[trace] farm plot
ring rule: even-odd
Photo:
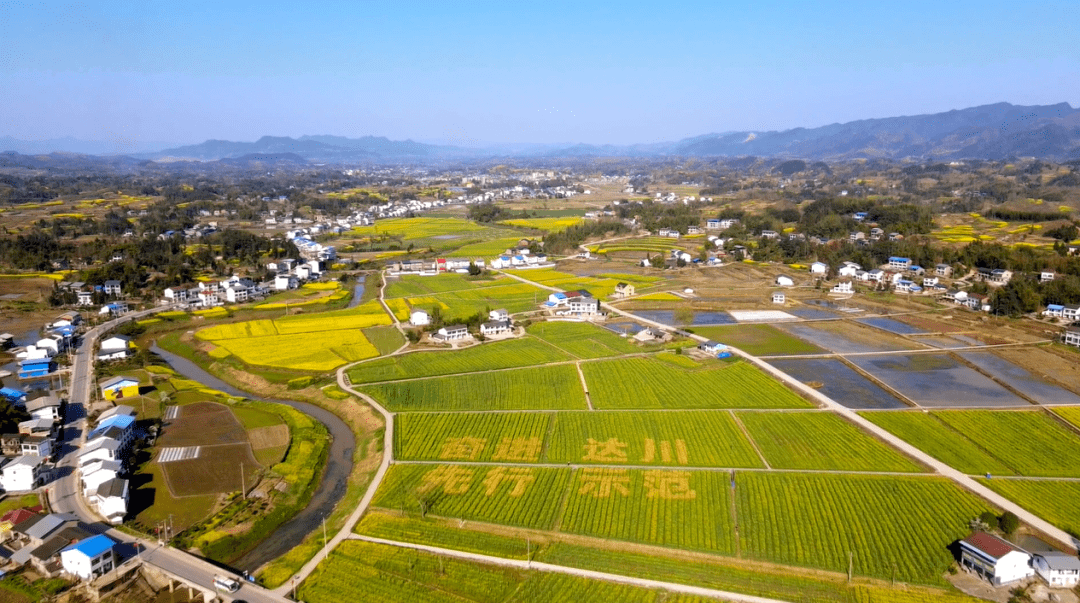
[[[756,356],[769,355],[783,355],[813,353],[823,353],[822,349],[799,339],[772,326],[765,324],[741,324],[723,327],[696,327],[691,330],[695,333],[709,338],[718,342],[730,345]]]
[[[955,430],[949,427],[932,415],[922,412],[899,412],[865,412],[860,415],[950,466],[967,474],[999,474],[1012,475],[1016,472],[1001,460],[995,457]]]
[[[1061,424],[1045,411],[937,411],[934,416],[966,436],[970,440],[1014,469],[1021,475],[1048,477],[1080,477],[1080,437],[1071,429]]]
[[[378,350],[366,339],[361,331],[357,330],[331,331],[239,339],[219,340],[214,343],[251,365],[314,371],[328,371],[348,362],[378,356]]]
[[[181,447],[239,443],[247,442],[246,432],[242,424],[238,421],[228,406],[212,402],[199,402],[178,407],[179,416],[166,422],[159,440],[160,447]]]
[[[1042,380],[1019,366],[988,352],[958,352],[959,357],[993,375],[1000,380],[1029,398],[1041,404],[1080,404],[1080,396]]]
[[[796,413],[740,412],[738,416],[772,468],[786,469],[915,472],[923,470],[916,464],[833,413],[812,411]]]
[[[561,531],[591,536],[721,553],[730,555],[736,552],[730,502],[730,475],[726,472],[663,470],[636,470],[598,467],[576,469],[574,473],[560,527]]]
[[[389,470],[373,501],[373,506],[419,515],[426,514],[467,520],[484,521],[537,529],[552,529],[562,494],[570,478],[571,469],[524,467],[447,465],[394,465]]]
[[[858,318],[854,321],[893,333],[901,335],[909,335],[925,333],[923,329],[910,325],[895,319],[882,317],[869,317],[865,318]]]
[[[340,544],[301,587],[298,599],[315,603],[339,603],[343,602],[382,603],[417,601],[436,603],[501,603],[514,592],[524,578],[517,571],[441,557],[428,553],[357,541],[345,541]]]
[[[720,368],[689,370],[651,358],[628,358],[615,360],[582,363],[581,367],[589,387],[593,405],[598,408],[801,408],[811,405],[756,368],[742,362],[724,365]]]
[[[397,417],[395,428],[395,460],[451,460],[525,462],[540,461],[553,413],[485,413],[481,414],[443,413],[405,413]]]
[[[848,357],[849,361],[917,404],[929,407],[987,407],[1030,406],[1027,402],[976,371],[945,355],[927,354],[901,355]]]
[[[456,318],[465,318],[479,312],[484,314],[492,308],[505,308],[511,313],[515,313],[535,309],[546,297],[542,291],[528,284],[515,283],[494,287],[487,287],[469,290],[440,293],[436,297],[439,303],[446,306],[446,311],[442,313],[449,320]],[[414,301],[420,298],[410,298],[409,302],[415,306]]]
[[[505,220],[499,223],[517,227],[534,229],[549,232],[559,232],[582,222],[585,218],[578,216],[570,216],[566,217],[558,217],[536,218]]]
[[[518,281],[502,277],[491,279],[480,279],[454,273],[446,273],[431,276],[403,275],[394,280],[390,280],[385,290],[385,297],[390,298],[423,296],[454,291],[463,291],[489,287],[493,287],[518,283]]]
[[[465,551],[511,558],[525,559],[528,552],[536,552],[529,541],[524,537],[520,538],[491,534],[464,528],[456,521],[431,518],[404,517],[385,512],[371,511],[366,513],[355,529],[356,533],[373,537],[448,548]]]
[[[554,419],[554,426],[545,458],[548,462],[594,464],[615,464],[714,467],[763,467],[762,462],[729,413],[722,411],[691,411],[675,413],[644,411],[632,413],[558,413]]]
[[[364,391],[383,402],[388,409],[397,412],[436,410],[507,410],[586,409],[586,403],[579,376],[573,366],[563,365],[475,374],[471,375],[381,383],[363,387]]]
[[[740,544],[743,556],[759,560],[814,567],[836,572],[846,572],[851,551],[855,574],[907,582],[945,585],[941,575],[953,561],[948,545],[969,533],[968,520],[989,508],[987,504],[944,479],[927,477],[866,476],[744,472],[736,476],[736,508],[740,529]]]
[[[385,358],[362,364],[349,370],[349,375],[353,383],[369,383],[410,378],[436,376],[510,368],[535,366],[555,362],[573,360],[570,356],[537,339],[523,338],[488,343],[459,350],[453,350],[411,353],[391,358]]]
[[[1080,499],[1080,482],[1072,481],[1009,479],[990,479],[980,478],[980,482],[1040,517],[1073,535],[1080,534],[1080,507],[1075,502]]]
[[[614,334],[607,330],[589,323],[550,321],[544,321],[528,326],[527,332],[562,349],[575,356],[586,359],[600,358],[624,354],[638,353],[644,351],[624,338]]]
[[[181,497],[237,491],[241,488],[240,470],[244,471],[250,476],[260,467],[253,455],[246,430],[227,406],[211,402],[198,402],[180,407],[178,417],[167,422],[158,441],[161,448],[198,448],[197,456],[159,464],[172,497]],[[287,429],[284,443],[288,443]]]
[[[829,321],[810,324],[785,324],[781,328],[801,339],[822,348],[838,353],[859,353],[883,351],[897,351],[924,347],[919,344],[904,339],[898,336],[890,335],[869,327],[847,321]]]
[[[857,409],[886,409],[903,408],[907,406],[903,402],[856,371],[840,360],[828,358],[829,359],[772,359],[768,361],[773,366],[802,382],[810,384],[823,394],[848,408]]]
[[[474,242],[466,244],[454,250],[446,252],[448,257],[487,258],[506,253],[506,251],[515,247],[520,240],[518,237],[510,237],[506,238],[499,238],[486,241]]]

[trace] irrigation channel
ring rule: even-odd
[[[354,434],[342,420],[329,411],[307,403],[285,400],[263,398],[240,390],[215,377],[187,359],[159,348],[155,342],[150,350],[166,361],[172,369],[186,378],[197,381],[208,387],[233,396],[287,405],[310,416],[326,427],[332,439],[324,472],[320,482],[308,505],[293,518],[282,525],[268,537],[232,565],[239,569],[253,572],[264,564],[279,557],[301,543],[306,536],[320,526],[323,519],[328,517],[337,503],[345,493],[347,481],[353,466],[353,455],[356,444]]]

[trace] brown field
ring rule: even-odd
[[[248,443],[247,433],[228,407],[221,404],[209,402],[199,402],[180,407],[180,417],[165,424],[160,441],[160,447],[207,446],[221,444]]]
[[[288,426],[284,424],[275,425],[251,429],[247,434],[253,449],[257,451],[263,449],[287,446],[290,439]]]
[[[995,350],[995,354],[1020,366],[1046,382],[1058,385],[1075,393],[1080,393],[1080,364],[1071,351],[1052,347],[1016,347]]]
[[[171,494],[175,497],[182,497],[238,491],[241,489],[241,470],[248,487],[252,485],[255,472],[261,468],[252,455],[250,443],[239,443],[208,446],[201,449],[199,458],[160,464]]]

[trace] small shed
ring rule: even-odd
[[[984,532],[976,532],[959,542],[961,550],[961,566],[984,577],[996,586],[1015,582],[1032,576],[1035,571],[1030,565],[1031,555],[1019,547],[997,536]]]
[[[139,380],[125,376],[116,376],[105,381],[100,384],[102,395],[105,399],[113,401],[137,396],[139,392]]]
[[[794,285],[794,280],[787,276],[781,275],[776,277],[775,284],[778,286],[787,286],[789,287]]]
[[[786,297],[784,293],[780,292],[776,292],[772,294],[772,303],[777,304],[784,304],[786,301]]]

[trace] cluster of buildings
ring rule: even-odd
[[[544,303],[544,307],[550,310],[557,316],[573,316],[582,317],[603,316],[600,299],[595,298],[588,290],[576,290],[574,291],[557,292],[549,295],[548,300]]]
[[[130,481],[123,477],[130,468],[129,464],[137,436],[136,429],[136,414],[133,407],[119,403],[99,415],[77,456],[80,484],[85,500],[102,516],[112,523],[117,524],[122,522],[127,513],[130,496]],[[115,401],[138,397],[138,381],[130,377],[118,376],[102,382],[99,386],[105,399]]]
[[[103,534],[94,534],[91,528],[70,514],[42,513],[40,507],[13,510],[0,517],[0,548],[4,549],[0,555],[6,557],[11,565],[18,567],[30,566],[36,573],[46,577],[68,576],[84,580],[90,580],[108,573],[116,567],[118,560],[114,553],[115,541]]]
[[[28,393],[12,388],[2,388],[0,395],[13,405],[24,409],[31,415],[29,419],[18,424],[18,432],[0,435],[0,486],[6,492],[29,492],[50,481],[52,474],[52,460],[59,450],[63,401],[55,394],[46,390],[36,390]]]
[[[960,541],[961,567],[986,579],[996,586],[1004,585],[1021,581],[1037,575],[1051,587],[1058,588],[1073,588],[1080,584],[1080,560],[1075,556],[1055,551],[1031,553],[1014,544],[995,535],[984,532],[977,532]]]
[[[242,278],[235,275],[227,279],[220,281],[205,281],[193,286],[172,287],[165,289],[163,293],[164,299],[168,302],[179,304],[183,307],[198,309],[209,308],[222,305],[226,303],[242,303],[265,297],[273,283],[257,283],[247,278]]]
[[[479,333],[485,337],[496,337],[513,334],[514,329],[512,320],[506,309],[497,309],[489,312],[488,320],[480,324]],[[469,331],[467,325],[461,324],[454,324],[441,327],[431,335],[432,340],[440,342],[447,342],[460,341],[472,339],[472,335]],[[411,315],[410,322],[413,326],[425,326],[430,324],[430,317],[423,310],[414,310]]]
[[[452,272],[464,274],[468,273],[470,264],[482,269],[486,267],[484,259],[456,258],[439,258],[428,260],[419,259],[398,261],[388,263],[387,268],[392,275],[408,274],[429,275],[436,275],[442,273]]]

